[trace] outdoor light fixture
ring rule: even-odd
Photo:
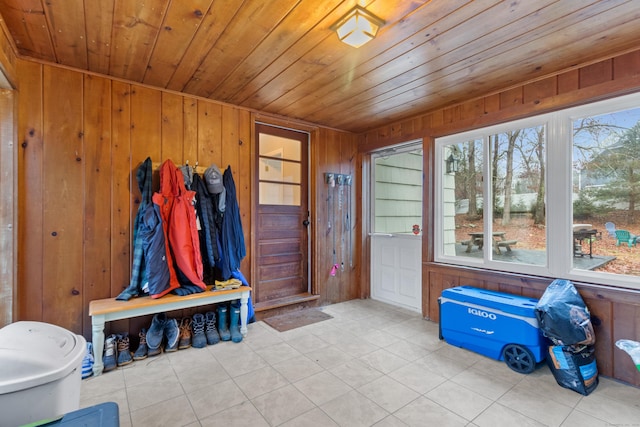
[[[380,28],[384,25],[385,21],[369,12],[361,6],[356,5],[333,25],[331,26],[331,30],[335,31],[341,41],[351,46],[358,48],[374,38]]]
[[[458,172],[459,162],[459,160],[452,155],[454,154],[450,154],[450,155],[446,160],[446,173],[450,174]]]

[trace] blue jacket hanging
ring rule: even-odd
[[[222,223],[222,247],[224,254],[222,261],[224,265],[221,269],[223,273],[223,280],[228,280],[231,275],[231,271],[239,270],[241,261],[246,255],[246,249],[239,208],[236,195],[236,189],[232,174],[231,168],[229,165],[223,174],[223,182],[226,194],[226,205]]]
[[[133,297],[144,293],[145,284],[150,295],[165,294],[169,288],[169,270],[161,218],[159,210],[152,202],[152,160],[148,157],[137,170],[136,176],[141,194],[141,201],[134,222],[133,238],[134,244],[133,260],[130,283],[128,287],[115,298],[119,300],[128,300]]]

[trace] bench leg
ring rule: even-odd
[[[240,331],[243,337],[246,337],[248,331],[247,327],[248,307],[248,295],[244,295],[241,297],[240,306],[240,320],[241,324]]]
[[[104,316],[92,316],[92,343],[94,359],[93,372],[94,376],[98,376],[102,374],[103,368],[103,362],[102,358],[104,343],[104,330],[105,320]]]

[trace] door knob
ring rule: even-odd
[[[308,226],[310,223],[308,219],[305,219],[302,223],[305,227],[309,227]]]

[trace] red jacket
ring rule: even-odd
[[[155,204],[159,205],[163,221],[163,226],[165,233],[165,241],[169,242],[167,249],[167,256],[173,259],[180,270],[193,284],[204,290],[206,286],[203,280],[203,265],[201,256],[199,239],[196,223],[195,200],[195,192],[185,189],[183,173],[175,166],[171,160],[165,160],[160,169],[160,190],[153,195],[153,200]],[[170,261],[170,286],[172,290],[180,286],[174,269]]]

